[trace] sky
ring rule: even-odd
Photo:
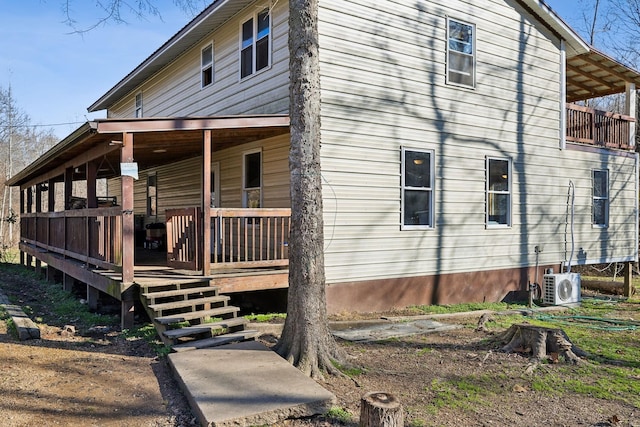
[[[148,16],[143,21],[129,14],[125,17],[127,24],[110,23],[96,28],[84,34],[73,33],[74,29],[65,23],[66,17],[62,7],[67,0],[0,0],[0,87],[7,89],[10,85],[13,96],[19,107],[31,117],[31,124],[53,129],[58,138],[66,137],[88,119],[104,117],[106,112],[88,113],[87,108],[105,93],[191,20],[193,16],[177,7],[171,0],[153,0],[163,16]],[[97,23],[104,13],[96,7],[96,0],[71,0],[73,17],[79,28],[87,28]],[[566,22],[573,24],[578,21],[577,0],[545,0]],[[204,10],[208,0],[197,0]]]
[[[31,124],[53,129],[58,138],[63,138],[91,118],[105,117],[105,111],[89,114],[86,109],[192,19],[192,15],[175,6],[171,0],[153,0],[161,11],[162,17],[149,16],[143,21],[129,14],[125,17],[127,24],[112,23],[98,27],[84,34],[73,33],[74,29],[65,23],[66,16],[61,5],[68,0],[0,0],[0,87],[6,90],[10,86],[17,105],[31,117]],[[97,8],[95,0],[71,0],[73,17],[79,28],[86,28],[96,24],[104,13]],[[198,0],[203,4],[202,9],[206,6],[206,0]]]

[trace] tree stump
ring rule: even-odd
[[[384,392],[371,392],[364,395],[361,400],[360,427],[402,427],[404,424],[404,415],[402,406],[398,400],[392,395]]]
[[[567,363],[579,364],[584,361],[579,357],[588,357],[588,354],[573,344],[562,329],[548,328],[526,324],[517,324],[512,326],[501,335],[497,337],[500,342],[507,343],[501,350],[505,352],[531,353],[532,357],[539,360],[543,360],[548,356],[554,360],[551,361],[557,361],[557,356],[562,356]]]

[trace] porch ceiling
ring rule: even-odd
[[[567,82],[567,102],[574,102],[619,93],[625,93],[625,82],[635,83],[636,87],[640,89],[640,72],[626,66],[593,48],[589,52],[568,58],[566,78]]]
[[[98,164],[98,178],[116,177],[120,175],[120,149],[124,133],[133,133],[134,160],[138,165],[138,169],[142,170],[201,155],[202,151],[204,130],[212,130],[212,151],[214,152],[233,146],[289,133],[289,117],[285,115],[263,115],[261,116],[235,116],[191,118],[102,119],[86,123],[7,182],[10,186],[27,186],[48,180],[62,181],[65,168],[74,168],[74,180],[85,179],[85,163],[95,160]]]

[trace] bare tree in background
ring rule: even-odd
[[[113,23],[122,24],[129,23],[132,19],[143,20],[149,17],[154,17],[162,19],[162,14],[155,0],[99,0],[90,3],[83,0],[67,0],[62,3],[62,9],[65,16],[65,23],[71,27],[74,33],[86,33],[98,27]],[[173,0],[173,4],[179,8],[188,15],[193,17],[203,10],[206,6],[210,4],[212,0]],[[78,8],[82,6],[86,7],[88,3],[96,9],[97,19],[92,19],[89,24],[84,25],[79,22],[77,17],[79,13]]]
[[[58,140],[51,129],[45,129],[32,125],[28,114],[20,108],[12,93],[11,88],[5,89],[0,86],[0,188],[2,188],[2,198],[0,202],[0,246],[11,246],[17,241],[16,237],[19,232],[18,227],[14,227],[14,215],[19,209],[19,193],[14,191],[9,187],[5,186],[6,181],[54,145]]]

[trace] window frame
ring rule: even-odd
[[[435,197],[434,193],[435,179],[435,151],[428,149],[419,149],[403,146],[401,149],[401,197],[400,230],[427,230],[435,228],[434,221],[434,203]],[[429,155],[429,168],[430,174],[428,187],[420,187],[408,186],[406,183],[406,174],[407,170],[406,163],[407,154],[413,152],[420,153]],[[428,224],[405,224],[405,214],[406,192],[409,191],[421,191],[429,193],[428,219],[427,220]]]
[[[610,201],[610,188],[609,169],[592,169],[591,179],[592,177],[592,228],[609,228]],[[605,182],[606,194],[603,196],[596,196],[596,173],[604,173],[606,181]],[[596,202],[601,200],[604,201],[604,222],[602,223],[596,222]]]
[[[513,180],[513,172],[512,161],[510,158],[494,157],[486,157],[485,166],[485,222],[487,228],[510,228],[512,225],[512,214],[513,196],[512,192]],[[507,190],[494,190],[490,189],[491,179],[491,161],[502,162],[507,162]],[[490,219],[491,208],[493,204],[491,200],[494,195],[507,195],[507,202],[506,223],[501,223]]]
[[[259,208],[263,207],[263,161],[262,148],[255,149],[243,152],[242,157],[242,208]],[[248,187],[247,184],[247,157],[256,154],[260,154],[259,186],[255,187]],[[259,190],[259,195],[258,206],[249,206],[249,201],[248,192]]]
[[[135,95],[134,102],[134,117],[137,118],[142,118],[143,116],[143,96],[142,91],[140,91]]]
[[[146,213],[148,217],[158,217],[158,208],[157,204],[158,196],[158,185],[157,172],[151,172],[147,174],[146,191],[147,198],[146,203]],[[151,193],[151,186],[154,190],[152,195]],[[151,182],[153,178],[154,183],[152,186]]]
[[[241,81],[271,68],[272,62],[272,18],[270,8],[264,8],[248,17],[240,22],[239,35],[239,78]],[[265,65],[258,69],[258,49],[266,37],[267,60]],[[264,34],[260,38],[258,22],[261,16],[268,16],[269,22]],[[250,71],[244,74],[244,63],[245,59],[244,52],[250,48],[251,50],[251,58]],[[251,36],[250,41],[244,38],[244,26],[251,20]]]
[[[471,89],[475,89],[477,81],[476,79],[477,61],[476,25],[468,21],[456,19],[450,17],[446,17],[446,48],[445,69],[446,84],[459,87]],[[471,45],[472,53],[469,55],[468,53],[452,50],[450,44],[450,23],[452,22],[464,25],[471,27],[472,34],[471,41]],[[451,60],[452,52],[470,57],[472,58],[472,71],[470,75],[472,82],[471,84],[467,84],[454,81],[451,78],[451,73],[463,74],[457,70],[450,69],[452,61]]]
[[[215,59],[214,61],[214,47],[212,41],[201,48],[200,54],[201,64],[200,70],[201,84],[201,89],[204,89],[214,84],[215,79],[214,68]],[[204,54],[206,49],[210,49],[211,53],[211,58],[210,62],[205,63]],[[210,82],[206,83],[205,75],[208,71],[210,74],[209,78]]]

